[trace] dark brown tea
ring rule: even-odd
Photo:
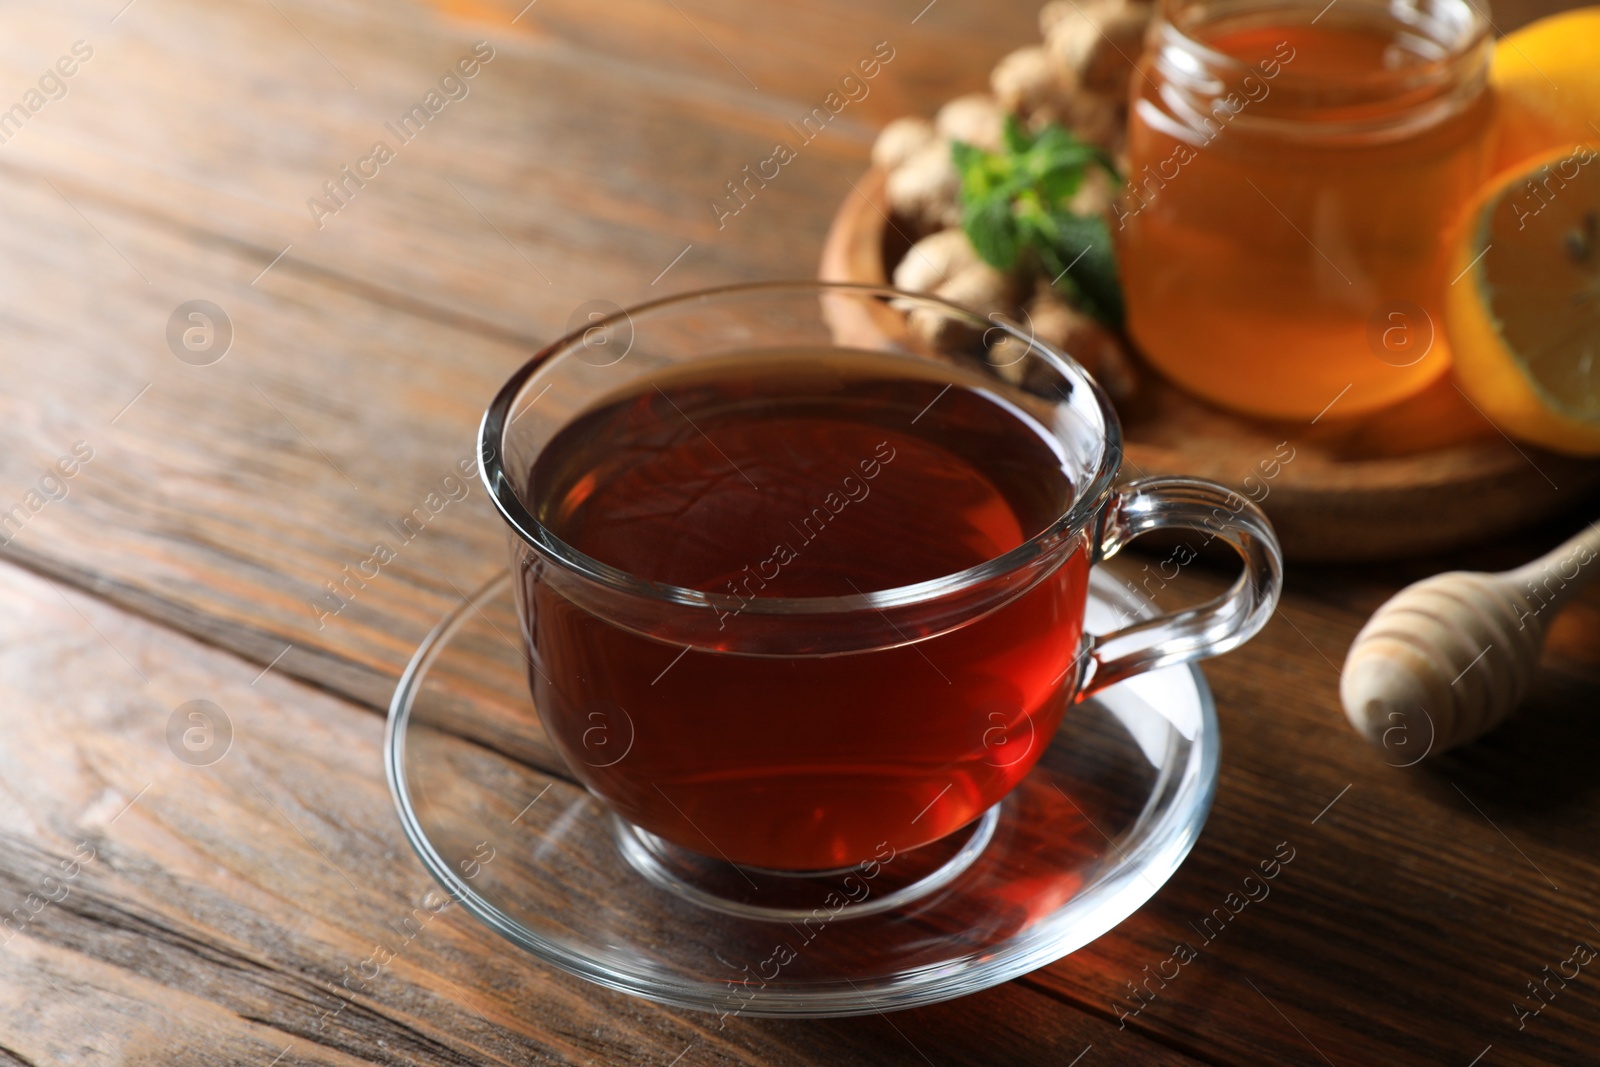
[[[786,870],[834,869],[870,858],[883,841],[901,850],[936,840],[970,822],[1011,790],[1046,748],[1074,692],[1089,563],[1081,545],[1065,544],[1043,578],[962,625],[903,633],[869,648],[838,652],[812,646],[798,656],[750,650],[759,603],[770,598],[850,597],[945,578],[1015,549],[1055,523],[1069,509],[1074,491],[1055,440],[1029,417],[961,373],[862,351],[757,352],[659,376],[600,402],[559,432],[532,468],[526,496],[543,526],[575,550],[640,580],[726,596],[708,640],[688,643],[615,622],[563,594],[542,566],[526,570],[520,595],[534,657],[533,690],[545,726],[577,775],[628,820],[682,847],[743,864]],[[882,628],[887,615],[858,608],[861,625]]]

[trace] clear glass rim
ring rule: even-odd
[[[584,325],[545,346],[512,374],[485,410],[478,436],[479,475],[500,515],[525,543],[569,572],[613,590],[654,601],[713,611],[740,609],[744,614],[791,615],[833,614],[862,607],[903,607],[935,601],[1017,571],[1084,527],[1098,514],[1118,475],[1122,454],[1121,425],[1108,397],[1090,374],[1068,355],[1026,333],[1004,317],[984,318],[950,301],[884,286],[806,280],[741,283],[675,294],[633,306]],[[1096,469],[1075,488],[1068,511],[1026,541],[1003,554],[958,572],[917,583],[850,596],[793,598],[761,597],[745,602],[730,594],[711,593],[644,579],[586,555],[556,536],[529,511],[504,466],[503,438],[513,416],[512,409],[528,380],[560,353],[571,348],[587,332],[630,320],[636,314],[737,296],[826,294],[830,292],[889,300],[910,300],[935,308],[985,330],[1000,329],[1028,347],[1028,354],[1042,359],[1066,379],[1088,390],[1099,414],[1105,444]]]
[[[1339,75],[1340,85],[1359,85],[1369,93],[1426,91],[1427,95],[1392,114],[1361,118],[1344,122],[1305,123],[1297,118],[1263,118],[1253,114],[1235,114],[1228,122],[1290,136],[1311,136],[1318,139],[1346,136],[1374,136],[1394,138],[1431,125],[1466,108],[1486,87],[1491,56],[1490,41],[1493,24],[1473,0],[1453,0],[1467,17],[1467,25],[1455,40],[1435,40],[1444,53],[1436,59],[1406,70],[1375,70],[1364,75]],[[1249,63],[1211,47],[1194,35],[1194,23],[1186,27],[1180,13],[1184,8],[1207,0],[1160,0],[1149,37],[1156,59],[1167,48],[1180,51],[1212,77],[1239,80],[1259,73]],[[1308,12],[1320,8],[1320,0],[1303,0],[1297,4],[1278,0],[1277,6],[1304,6]],[[1291,84],[1302,77],[1308,83],[1318,82],[1318,75],[1300,75],[1285,66]],[[1430,20],[1420,6],[1413,7],[1420,14],[1411,27]],[[1373,2],[1393,14],[1398,5]]]
[[[1423,86],[1432,83],[1445,84],[1460,76],[1458,65],[1472,60],[1492,34],[1492,27],[1486,15],[1470,0],[1455,0],[1468,15],[1471,28],[1456,41],[1439,42],[1446,54],[1422,67],[1406,71],[1375,71],[1358,78],[1340,77],[1340,82],[1362,81],[1378,87],[1386,84]],[[1197,0],[1160,0],[1152,33],[1161,43],[1179,46],[1186,52],[1200,59],[1211,72],[1244,75],[1256,74],[1256,70],[1248,63],[1210,47],[1184,27],[1179,11]],[[1303,6],[1308,10],[1319,7],[1317,0],[1305,0],[1300,4],[1279,0],[1275,7]],[[1396,5],[1384,4],[1386,10],[1393,11]],[[1487,69],[1487,55],[1483,63]]]

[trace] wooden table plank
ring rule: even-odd
[[[0,853],[0,897],[13,917],[0,945],[0,1046],[19,1062],[240,1063],[321,1064],[666,1063],[682,1052],[681,1064],[912,1064],[933,1053],[941,1064],[1063,1063],[1091,1044],[1146,1063],[1180,1065],[1193,1061],[1016,983],[947,1005],[897,1015],[811,1024],[733,1018],[719,1031],[715,1015],[664,1009],[595,987],[538,964],[452,905],[404,937],[402,920],[442,899],[403,841],[381,776],[381,721],[366,711],[225,653],[9,566],[0,570]],[[179,760],[167,737],[173,709],[196,698],[215,702],[232,728],[231,746],[209,766]],[[375,974],[361,966],[384,944],[395,956]],[[59,701],[63,678],[72,680],[72,700]],[[337,984],[365,969],[346,994]],[[513,829],[497,847],[519,848]]]
[[[22,504],[4,553],[269,663],[292,643],[276,669],[303,674],[380,706],[414,643],[464,590],[503,564],[504,544],[481,488],[455,465],[474,456],[473,432],[483,398],[525,355],[516,346],[411,317],[287,274],[272,294],[250,286],[234,249],[200,246],[143,224],[100,220],[106,235],[161,283],[90,291],[95,270],[128,268],[46,183],[0,177],[8,199],[6,290],[0,302],[14,338],[48,338],[53,358],[35,361],[15,350],[1,407],[14,442],[0,457],[6,496],[0,510]],[[204,292],[228,309],[237,331],[233,350],[214,366],[189,367],[167,351],[161,333],[176,301]],[[92,457],[64,484],[66,497],[31,512],[25,498],[78,440]],[[382,539],[399,557],[371,580],[348,579]],[[332,581],[349,605],[330,617],[326,595]],[[409,543],[393,527],[420,507]]]
[[[450,305],[520,335],[556,330],[585,298],[635,301],[687,243],[697,246],[671,276],[675,289],[738,277],[811,274],[832,207],[849,192],[876,127],[899,113],[932,111],[950,95],[983,85],[994,59],[1036,30],[1029,5],[1009,5],[1003,18],[963,16],[941,31],[937,9],[917,27],[888,4],[736,19],[741,57],[767,84],[755,92],[689,27],[688,17],[714,38],[734,12],[711,13],[639,0],[599,24],[579,5],[545,2],[514,28],[506,19],[444,19],[425,5],[232,6],[165,0],[141,6],[104,30],[87,1],[29,15],[19,32],[33,47],[11,49],[7,73],[24,82],[76,37],[107,33],[64,100],[34,120],[6,146],[6,162],[94,188],[118,206],[253,245],[252,275],[288,244],[294,246],[274,273],[299,266],[337,274],[426,305]],[[417,139],[403,145],[386,128],[479,40],[489,40],[495,56]],[[895,57],[820,137],[802,146],[785,123],[799,123],[882,40]],[[720,230],[711,204],[781,139],[795,141],[800,155],[742,216]],[[305,205],[381,138],[397,157],[319,229]],[[261,55],[262,64],[239,64],[238,55]],[[326,63],[307,40],[323,42]]]

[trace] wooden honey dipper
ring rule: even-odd
[[[1339,691],[1348,719],[1372,742],[1408,760],[1404,766],[1485,734],[1510,714],[1529,690],[1550,619],[1600,570],[1600,523],[1596,523],[1545,555],[1517,569],[1501,573],[1449,571],[1409,585],[1381,606],[1358,633],[1346,658]]]

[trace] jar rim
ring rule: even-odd
[[[1144,62],[1171,83],[1188,86],[1199,96],[1221,100],[1251,75],[1269,81],[1282,75],[1288,91],[1316,93],[1337,86],[1366,106],[1411,96],[1411,103],[1375,114],[1335,119],[1314,119],[1252,113],[1248,105],[1230,111],[1227,122],[1288,137],[1401,136],[1429,126],[1464,109],[1484,91],[1491,57],[1493,22],[1472,0],[1225,0],[1161,0],[1149,33],[1149,58]],[[1380,13],[1391,18],[1396,31],[1409,30],[1439,50],[1423,62],[1401,67],[1352,72],[1300,74],[1287,59],[1270,75],[1261,70],[1268,60],[1281,60],[1276,54],[1254,64],[1213,47],[1196,31],[1233,17],[1280,13],[1299,17],[1279,25],[1314,26],[1324,17],[1349,22],[1353,9],[1369,16]],[[1215,112],[1200,108],[1201,121]]]

